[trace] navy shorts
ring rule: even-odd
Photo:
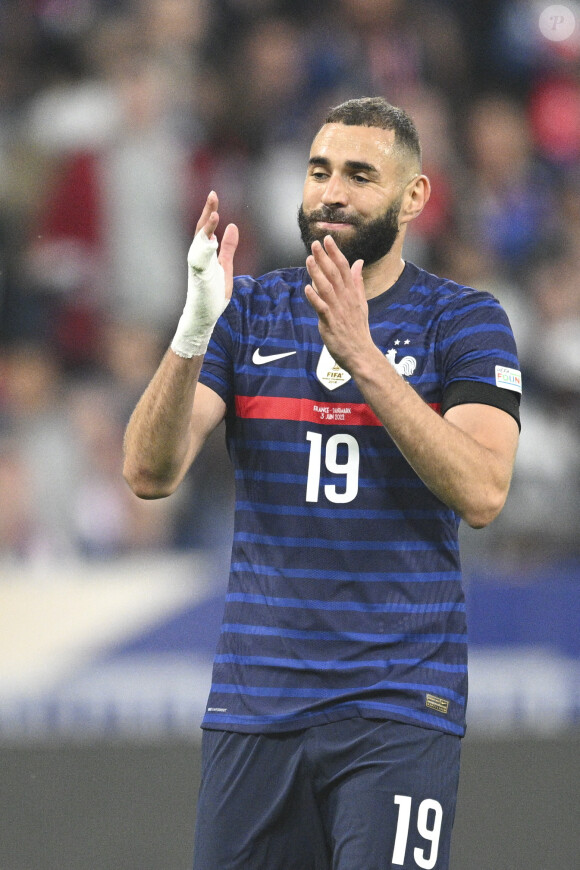
[[[277,734],[244,734],[220,731],[204,731],[202,745],[202,775],[196,825],[194,870],[387,870],[447,870],[459,775],[460,737],[397,722],[352,718],[296,732]]]

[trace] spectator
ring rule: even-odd
[[[493,94],[481,97],[473,102],[466,124],[466,142],[469,152],[471,174],[467,178],[467,187],[464,198],[465,224],[475,224],[475,232],[481,243],[502,265],[512,271],[518,271],[534,253],[539,245],[551,235],[555,226],[554,200],[549,178],[536,159],[524,108],[510,96]]]

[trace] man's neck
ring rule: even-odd
[[[365,293],[367,300],[374,298],[387,290],[394,285],[402,273],[405,265],[405,262],[401,256],[402,252],[399,246],[396,251],[393,249],[383,258],[370,266],[364,268],[362,273],[365,287]]]

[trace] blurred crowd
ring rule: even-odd
[[[185,257],[204,199],[211,188],[219,192],[222,226],[236,221],[242,234],[235,272],[255,274],[305,260],[296,222],[309,143],[328,107],[354,96],[381,94],[413,114],[423,140],[425,170],[433,184],[432,200],[409,234],[405,257],[439,274],[494,293],[507,309],[518,341],[525,389],[522,438],[511,495],[500,520],[465,545],[479,558],[502,558],[519,565],[580,558],[580,53],[580,15],[574,35],[561,43],[542,36],[537,20],[544,5],[525,0],[167,0],[0,0],[0,559],[40,563],[75,556],[102,558],[162,548],[227,547],[233,501],[222,431],[216,434],[180,492],[161,502],[142,502],[131,494],[121,477],[122,436],[129,414],[170,341],[183,304],[186,285]]]

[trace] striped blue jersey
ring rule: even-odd
[[[247,732],[280,732],[356,716],[398,720],[459,735],[464,734],[467,687],[466,623],[458,547],[458,517],[421,482],[364,400],[354,380],[335,363],[321,342],[317,318],[303,294],[309,276],[303,267],[272,272],[258,279],[237,277],[232,299],[216,326],[199,379],[227,402],[226,437],[236,481],[235,523],[230,575],[209,700],[202,727]],[[517,417],[519,374],[514,338],[504,310],[491,295],[443,280],[408,263],[396,284],[369,302],[369,320],[375,344],[437,414],[460,402],[474,401],[498,405]]]

